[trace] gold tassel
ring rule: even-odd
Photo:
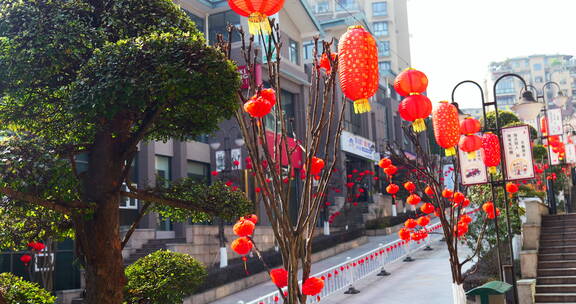
[[[455,148],[453,147],[449,147],[451,148],[445,149],[445,156],[447,157],[452,156],[456,154]]]
[[[261,13],[257,12],[255,12],[250,15],[248,19],[249,30],[250,34],[254,35],[258,35],[261,31],[263,35],[268,35],[272,32],[269,21],[267,16]]]
[[[467,155],[468,159],[471,160],[475,158],[476,158],[476,151],[471,151],[473,152],[468,152]]]
[[[354,101],[354,112],[357,114],[365,113],[370,111],[371,109],[368,99],[360,99]]]
[[[496,174],[497,172],[496,167],[494,166],[490,166],[492,167],[488,167],[488,172],[492,174]]]
[[[421,132],[426,130],[426,125],[424,120],[422,119],[416,119],[412,124],[413,131],[417,133]]]

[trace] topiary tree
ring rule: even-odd
[[[499,111],[499,122],[500,126],[507,126],[513,123],[516,123],[521,122],[517,115],[510,111]],[[495,129],[495,122],[496,120],[495,111],[490,111],[486,113],[486,122],[482,117],[480,120],[485,129]]]
[[[204,266],[199,262],[187,254],[177,253],[168,251],[160,250],[138,260],[134,263],[126,268],[126,274],[128,281],[125,290],[126,299],[127,303],[135,303],[142,304],[149,303],[180,304],[186,296],[191,295],[203,281],[207,273]]]
[[[220,121],[231,116],[237,107],[236,93],[239,87],[239,76],[235,67],[218,48],[207,46],[202,34],[196,30],[193,22],[171,0],[121,0],[115,1],[93,0],[4,0],[0,5],[0,123],[11,131],[11,135],[0,142],[0,192],[6,198],[0,207],[22,208],[16,215],[22,217],[24,210],[36,210],[37,214],[52,212],[47,224],[65,219],[74,232],[78,260],[86,269],[87,303],[118,304],[123,301],[123,288],[126,281],[121,251],[127,239],[122,240],[119,231],[119,207],[122,197],[136,198],[145,203],[144,212],[151,205],[161,205],[188,210],[197,218],[213,215],[230,219],[251,212],[252,204],[239,192],[224,191],[223,185],[217,184],[211,196],[195,196],[199,187],[187,181],[163,187],[122,190],[122,184],[132,185],[128,179],[132,162],[142,141],[175,139],[186,140],[215,129]],[[81,153],[87,155],[89,160],[86,171],[76,169],[75,157]]]
[[[9,273],[0,273],[0,303],[13,304],[51,304],[55,303],[56,298],[47,291],[39,287],[38,284],[26,281],[21,278]]]

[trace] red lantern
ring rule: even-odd
[[[425,92],[427,88],[428,83],[428,79],[426,75],[422,72],[418,70],[411,68],[407,68],[398,75],[395,79],[394,84],[394,88],[399,95],[404,96],[408,96],[412,94],[419,94]]]
[[[394,197],[399,190],[399,186],[395,184],[389,184],[386,188],[387,193],[388,193]]]
[[[409,181],[405,183],[404,184],[404,188],[411,193],[414,192],[414,191],[416,188],[415,184]]]
[[[231,9],[241,16],[248,17],[249,30],[252,35],[256,35],[261,32],[268,34],[271,32],[270,25],[268,21],[268,17],[273,15],[280,11],[284,4],[285,0],[228,0],[228,3]]]
[[[455,192],[452,199],[454,203],[456,203],[458,205],[462,203],[465,199],[465,197],[463,193],[459,192]]]
[[[26,254],[25,254],[20,257],[21,262],[22,262],[27,266],[29,262],[33,259],[32,258],[30,255]]]
[[[331,74],[331,68],[332,68],[330,60],[328,60],[328,58],[327,53],[323,53],[321,58],[319,66],[326,71],[327,74]],[[331,53],[331,60],[334,61],[337,59],[337,54],[335,53]]]
[[[401,228],[398,232],[398,234],[401,240],[407,241],[410,240],[410,230],[406,228]]]
[[[422,227],[426,227],[430,222],[430,218],[426,216],[421,216],[423,217],[419,217],[417,220],[418,225]]]
[[[412,125],[414,132],[421,132],[427,129],[424,120],[426,118],[431,114],[432,110],[432,104],[430,100],[426,96],[422,95],[411,95],[402,100],[398,107],[398,111],[400,115],[404,120],[412,122]]]
[[[468,224],[472,222],[472,218],[469,216],[465,214],[461,216],[459,221],[463,222]]]
[[[414,206],[421,202],[421,197],[416,194],[412,194],[407,197],[406,202],[407,203]]]
[[[245,237],[240,237],[232,242],[231,247],[233,251],[240,255],[245,255],[249,253],[252,250],[253,244],[249,238]]]
[[[252,221],[243,219],[241,219],[233,226],[233,230],[234,234],[240,237],[245,237],[253,234],[253,233],[255,229],[255,225]]]
[[[442,196],[445,198],[452,199],[453,195],[454,197],[454,192],[452,190],[445,188],[442,192]]]
[[[288,273],[285,269],[281,268],[277,268],[279,269],[274,269],[270,271],[270,276],[272,281],[278,288],[282,288],[287,286],[288,284]]]
[[[393,165],[391,165],[387,167],[382,170],[390,177],[396,173],[397,171],[397,167]]]
[[[486,132],[482,137],[483,158],[484,164],[488,167],[488,171],[493,174],[497,173],[496,172],[496,168],[500,163],[501,159],[500,144],[498,136],[490,132]]]
[[[324,287],[324,282],[322,279],[314,277],[309,277],[302,285],[302,294],[310,296],[312,296],[316,295],[320,293]]]
[[[519,190],[519,186],[515,183],[514,183],[511,182],[506,184],[506,190],[509,194],[510,197],[514,197],[512,196]]]
[[[474,134],[470,134],[472,135],[467,135],[463,136],[460,138],[458,146],[462,151],[467,152],[467,155],[468,159],[474,159],[476,156],[476,151],[482,148],[482,139],[478,136]]]
[[[478,120],[471,117],[467,117],[461,122],[460,123],[460,130],[461,134],[466,135],[474,134],[479,132],[481,127],[481,125],[479,121]]]
[[[445,149],[445,155],[450,156],[455,155],[455,147],[458,143],[460,135],[460,128],[459,124],[458,111],[456,107],[446,101],[441,101],[438,106],[433,112],[432,116],[435,138],[438,145]]]
[[[247,216],[246,215],[245,219],[254,223],[255,224],[259,223],[258,222],[258,216],[254,214],[252,214]]]
[[[417,225],[417,221],[413,219],[408,219],[404,222],[404,226],[409,229],[412,229],[416,227]]]
[[[320,158],[314,156],[313,158],[312,156],[311,165],[310,174],[314,175],[318,175],[321,171],[324,168],[325,164],[324,160]]]
[[[383,169],[384,169],[390,166],[391,164],[392,166],[392,161],[390,159],[386,158],[383,158],[379,161],[378,166],[381,167]]]
[[[427,194],[428,196],[432,196],[434,195],[434,191],[432,187],[428,186],[427,186],[424,191],[426,195]]]
[[[258,118],[264,117],[265,115],[269,114],[273,106],[269,101],[261,96],[260,97],[249,99],[244,105],[244,110],[253,117]]]
[[[434,212],[434,206],[430,203],[424,203],[420,208],[421,211],[426,214],[429,214]]]
[[[342,35],[338,46],[339,52],[339,77],[343,93],[348,98],[354,101],[354,109],[355,113],[362,113],[370,111],[370,105],[368,99],[374,96],[378,88],[379,81],[378,60],[378,52],[375,40],[372,35],[361,26],[357,25],[349,27],[346,33]]]

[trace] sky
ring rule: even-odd
[[[494,61],[502,61],[509,58],[540,54],[557,54],[576,55],[576,0],[408,0],[408,13],[412,67],[424,72],[429,78],[428,95],[432,101],[449,100],[454,86],[462,80],[475,80],[482,85],[488,77],[488,65]],[[455,98],[462,108],[480,108],[481,103],[478,89],[462,86],[457,91]]]

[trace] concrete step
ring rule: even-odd
[[[576,252],[576,246],[550,246],[546,247],[540,247],[539,252],[544,254],[547,253],[572,253]]]
[[[576,276],[558,276],[540,277],[541,276],[537,277],[537,284],[545,285],[564,284],[576,284]]]
[[[559,261],[539,261],[538,264],[538,269],[563,268],[576,268],[576,260],[561,260]]]
[[[576,239],[576,232],[560,233],[556,232],[552,232],[542,233],[541,231],[540,239],[543,240],[557,240],[572,239]]]
[[[576,295],[576,284],[552,284],[550,285],[537,285],[536,288],[536,293],[544,294],[549,293],[575,293]]]
[[[540,240],[540,246],[542,247],[546,247],[565,246],[576,246],[576,238],[574,239],[567,239],[561,240],[563,239],[553,240]]]
[[[536,293],[535,298],[536,302],[541,303],[541,302],[554,303],[561,303],[576,302],[576,293]]]
[[[570,213],[570,214],[552,215],[543,215],[542,218],[543,221],[550,220],[566,220],[574,218],[576,218],[576,213]]]
[[[576,268],[550,268],[546,269],[544,268],[539,268],[537,271],[537,277],[540,278],[548,277],[569,276],[576,276]]]
[[[572,260],[576,260],[576,253],[540,253],[538,256],[538,261],[559,261]]]
[[[549,227],[542,227],[541,229],[541,233],[567,233],[576,232],[576,226],[551,226]]]

